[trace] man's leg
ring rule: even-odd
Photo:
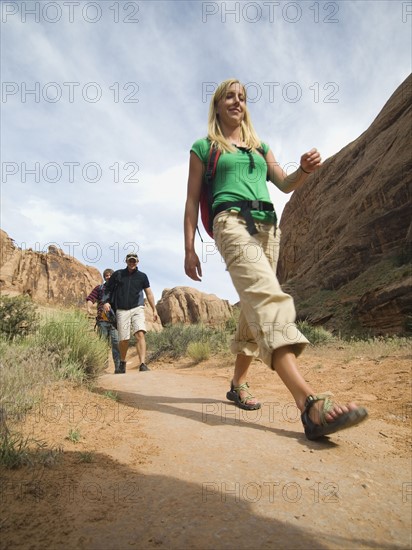
[[[132,310],[132,330],[135,336],[136,340],[136,348],[140,363],[139,372],[151,370],[145,365],[146,357],[146,342],[145,338],[146,328],[144,308],[143,306],[138,306]]]
[[[121,362],[119,346],[118,332],[112,325],[110,334],[111,340],[112,351],[112,355],[115,367],[115,373],[119,373],[120,369],[120,360]]]
[[[146,348],[145,331],[142,330],[135,333],[136,341],[136,345],[137,353],[139,358],[140,364],[139,370],[142,371],[146,371],[150,369],[145,365],[146,357]]]
[[[121,340],[120,342],[119,340],[120,361],[119,373],[125,373],[126,371],[126,357],[129,345],[129,340]]]
[[[120,309],[116,311],[117,326],[119,342],[120,362],[119,373],[126,373],[126,357],[129,345],[131,318],[130,310],[120,310]]]
[[[108,344],[109,342],[109,329],[108,324],[102,321],[101,321],[97,323],[97,331],[100,337],[103,339],[107,340]]]
[[[126,361],[126,357],[129,345],[129,340],[121,340],[119,342],[120,360],[122,361]]]
[[[97,329],[99,336],[106,341],[109,346],[112,343],[110,342],[111,336],[111,326],[107,323],[103,321],[101,321],[97,323]],[[116,371],[116,362],[115,364],[115,373]]]

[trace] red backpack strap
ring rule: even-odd
[[[209,236],[213,238],[213,213],[212,209],[213,199],[213,182],[216,172],[217,165],[221,152],[219,149],[211,145],[210,147],[207,165],[202,186],[199,205],[200,209],[200,213],[203,225]],[[203,242],[198,225],[197,230],[201,240]]]
[[[209,153],[208,162],[205,174],[205,178],[208,185],[212,183],[215,176],[217,165],[221,152],[217,147],[211,145]]]

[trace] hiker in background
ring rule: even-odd
[[[367,410],[354,404],[339,405],[331,399],[331,394],[316,394],[299,372],[296,359],[308,342],[295,325],[295,309],[292,297],[282,291],[276,276],[280,234],[266,181],[270,179],[282,192],[289,193],[303,185],[309,175],[321,167],[320,153],[314,148],[301,156],[299,168],[288,176],[282,169],[269,146],[260,141],[253,127],[246,103],[246,90],[238,80],[226,80],[218,86],[210,103],[207,138],[198,140],[191,146],[188,185],[184,219],[185,245],[185,272],[192,280],[201,281],[202,269],[194,244],[200,198],[207,168],[211,168],[209,161],[214,148],[221,152],[213,178],[206,178],[213,187],[213,235],[240,298],[241,311],[237,331],[230,349],[236,356],[234,372],[227,398],[243,409],[250,410],[258,409],[261,405],[250,393],[247,378],[248,370],[253,358],[258,358],[277,373],[291,393],[300,412],[307,439],[314,439],[357,424],[367,417]]]
[[[87,297],[86,300],[87,310],[88,314],[93,315],[92,307],[97,301],[97,309],[96,324],[99,335],[107,340],[111,346],[113,360],[115,368],[115,374],[120,373],[120,358],[118,334],[115,324],[113,322],[113,317],[114,313],[109,311],[105,313],[103,306],[105,300],[106,290],[106,283],[114,272],[113,270],[108,268],[103,271],[103,277],[104,283],[95,287]]]
[[[140,361],[139,372],[151,370],[146,365],[146,342],[145,338],[146,328],[144,307],[144,293],[153,311],[153,321],[157,321],[157,315],[154,298],[147,275],[138,270],[137,265],[139,261],[137,254],[131,253],[126,256],[127,267],[114,273],[107,285],[108,297],[103,307],[105,311],[109,311],[111,307],[116,313],[117,324],[119,335],[120,363],[120,373],[126,373],[126,358],[131,331],[135,335],[137,352]]]

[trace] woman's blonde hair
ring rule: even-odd
[[[236,149],[233,146],[224,136],[221,129],[217,112],[217,106],[220,100],[226,95],[229,88],[234,84],[239,84],[243,89],[245,97],[245,108],[244,117],[241,123],[241,138],[247,148],[256,149],[261,146],[261,142],[258,137],[252,125],[250,114],[246,105],[247,97],[245,86],[238,79],[229,79],[222,82],[215,91],[210,103],[208,119],[208,138],[212,144],[222,151],[232,152]]]

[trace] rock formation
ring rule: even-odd
[[[206,294],[190,287],[176,287],[172,289],[164,289],[162,296],[156,306],[159,315],[163,325],[179,323],[187,324],[196,323],[201,323],[213,325],[219,325],[223,323],[232,316],[232,308],[228,301],[220,299],[216,296],[212,294]]]
[[[342,328],[342,323],[351,325],[353,329],[366,329],[375,334],[392,334],[406,331],[412,312],[412,289],[411,254],[412,232],[411,170],[412,104],[411,100],[412,80],[411,75],[394,93],[372,124],[359,138],[325,161],[322,167],[308,179],[304,186],[294,193],[284,209],[281,221],[282,238],[278,275],[283,287],[293,293],[299,317],[326,324],[329,328]]]
[[[153,313],[151,308],[149,304],[148,303],[147,299],[145,299],[145,315],[146,327],[147,331],[149,331],[160,332],[163,328],[161,320],[159,314],[156,321],[153,320]]]
[[[50,245],[47,253],[37,252],[30,249],[23,250],[15,246],[13,241],[4,231],[0,229],[0,294],[16,295],[27,294],[38,304],[43,304],[69,306],[84,306],[86,297],[93,287],[102,282],[101,274],[96,268],[84,265],[74,258],[65,254],[58,248]]]

